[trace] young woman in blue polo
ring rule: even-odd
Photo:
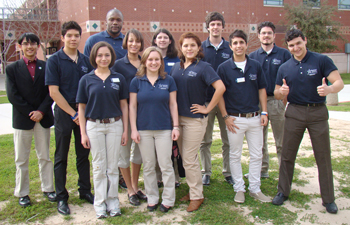
[[[164,69],[167,74],[170,74],[170,72],[175,63],[180,62],[180,60],[177,55],[178,55],[178,52],[175,45],[175,41],[172,35],[167,29],[163,28],[158,28],[160,29],[157,29],[153,36],[152,41],[152,46],[157,46],[160,50],[161,51],[164,62],[165,69]],[[179,187],[180,185],[180,177],[177,169],[175,169],[175,187]],[[161,175],[158,164],[156,167],[157,177],[158,186],[160,187],[162,184],[161,179]],[[177,168],[177,161],[175,157],[174,160],[174,168]]]
[[[172,69],[171,74],[175,81],[178,88],[177,97],[179,116],[180,137],[178,141],[178,145],[181,153],[186,174],[186,181],[190,188],[189,194],[179,200],[191,200],[187,211],[191,212],[198,209],[204,200],[202,178],[199,161],[198,151],[206,129],[207,123],[207,115],[217,104],[225,91],[225,87],[219,77],[209,63],[200,60],[204,57],[201,47],[201,42],[198,36],[192,33],[185,33],[181,35],[179,42],[180,46],[180,63],[176,63]],[[208,106],[205,106],[206,96],[206,90],[211,84],[215,90],[213,97]]]
[[[112,46],[106,42],[99,42],[93,46],[90,55],[90,62],[97,69],[82,77],[79,83],[78,91],[76,101],[79,105],[79,116],[81,135],[81,140],[83,147],[91,149],[92,158],[94,189],[95,193],[94,206],[96,213],[98,219],[107,217],[107,212],[110,212],[110,216],[117,216],[121,214],[118,196],[119,174],[118,166],[119,152],[121,145],[125,146],[127,142],[128,124],[128,105],[127,101],[128,95],[128,87],[124,78],[121,74],[113,72],[109,69],[113,64],[116,57]]]
[[[138,187],[138,182],[142,161],[140,151],[138,145],[132,143],[130,126],[129,124],[128,142],[126,146],[122,146],[121,151],[119,162],[118,162],[120,170],[127,186],[128,196],[130,204],[137,206],[140,205],[139,200],[147,200],[146,196]],[[141,63],[141,60],[139,54],[143,50],[144,46],[144,40],[142,35],[139,31],[135,29],[130,29],[126,34],[124,38],[122,47],[127,50],[127,54],[122,58],[117,60],[111,70],[121,74],[125,77],[128,87],[130,86],[131,81],[135,76],[138,69]],[[131,174],[130,171],[130,162],[131,164]]]
[[[159,199],[159,192],[157,184],[156,169],[156,164],[158,161],[162,175],[164,186],[160,208],[161,212],[167,212],[170,208],[174,206],[175,198],[175,177],[171,159],[172,151],[172,144],[173,140],[177,140],[179,136],[178,117],[176,98],[177,87],[173,78],[167,75],[164,71],[164,62],[160,50],[155,47],[149,47],[144,52],[141,59],[141,65],[136,77],[132,81],[130,87],[130,109],[131,137],[139,146],[143,161],[144,182],[148,203],[147,207],[151,212],[157,208]]]

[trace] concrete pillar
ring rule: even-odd
[[[326,99],[327,105],[333,106],[337,106],[339,102],[338,101],[338,93],[331,93],[327,95]]]

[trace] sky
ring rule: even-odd
[[[0,7],[2,7],[6,6],[6,2],[11,2],[15,5],[17,6],[22,5],[20,4],[24,1],[22,0],[0,0]]]

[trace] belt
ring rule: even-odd
[[[291,103],[292,105],[296,105],[310,107],[324,106],[326,104],[324,103],[316,103],[302,104],[297,104]]]
[[[112,123],[120,120],[121,118],[121,116],[117,116],[119,117],[110,118],[100,119],[102,120],[98,119],[87,118],[88,121],[96,122],[100,121],[99,122],[103,124]]]
[[[249,118],[254,117],[259,115],[259,112],[254,112],[250,113],[228,113],[228,115],[230,115],[238,117],[244,117]]]

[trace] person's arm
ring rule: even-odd
[[[322,85],[321,85],[317,87],[317,91],[320,96],[326,96],[330,93],[337,93],[344,88],[344,84],[338,70],[334,70],[329,74],[327,78],[332,84],[333,85],[328,86],[325,81],[325,78],[322,79]]]
[[[136,123],[137,115],[137,93],[134,93],[130,92],[129,107],[130,112],[129,113],[130,117],[131,133],[131,137],[134,141],[135,143],[139,143],[140,141],[140,136],[138,132]]]
[[[228,115],[227,111],[226,110],[225,102],[223,97],[221,97],[221,99],[219,101],[218,106],[223,117],[227,128],[230,132],[235,133],[236,133],[236,130],[234,129],[240,129],[234,123],[235,118]]]
[[[75,111],[68,103],[67,101],[60,92],[59,90],[59,86],[53,85],[49,85],[49,90],[50,96],[60,108],[72,117],[73,117],[78,113],[78,117],[77,115],[75,119],[72,120],[78,125],[79,125],[79,113]],[[83,114],[84,116],[84,113]]]
[[[267,97],[266,90],[265,88],[261,88],[260,90],[259,88],[259,101],[261,106],[262,112],[267,112]],[[266,126],[268,121],[268,116],[266,115],[261,115],[261,124],[262,126]]]
[[[124,99],[120,100],[120,105],[122,113],[123,131],[121,142],[122,147],[123,146],[126,146],[128,139],[128,106],[127,99]]]
[[[78,116],[81,123],[80,129],[81,133],[81,143],[85,149],[90,149],[90,142],[86,132],[86,121],[85,114],[86,104],[82,103],[79,103],[78,109],[80,113],[79,114]]]
[[[289,93],[289,86],[287,84],[285,79],[283,79],[283,85],[281,86],[276,84],[275,87],[274,93],[275,99],[280,100],[281,100],[287,97]]]
[[[211,100],[207,106],[203,105],[196,104],[192,104],[192,107],[190,108],[192,113],[196,114],[199,113],[204,114],[208,114],[218,103],[220,99],[223,95],[226,90],[226,89],[222,81],[221,80],[217,80],[211,84],[214,87],[215,91],[213,96]]]
[[[174,92],[170,92],[169,103],[169,107],[173,123],[172,138],[172,140],[176,141],[178,138],[180,134],[179,129],[178,109],[176,98],[177,94],[177,91],[172,91]]]

